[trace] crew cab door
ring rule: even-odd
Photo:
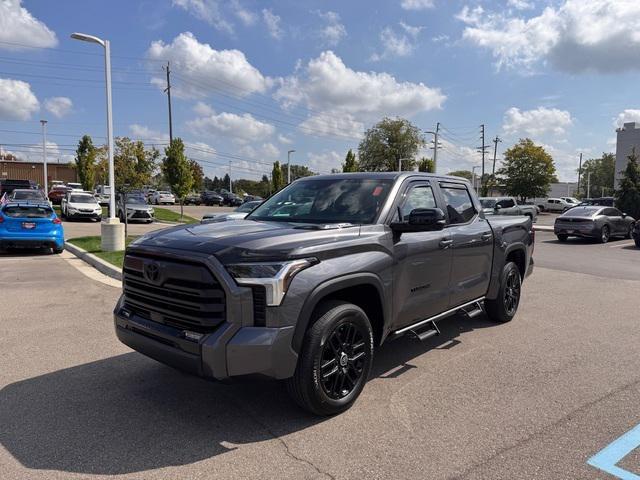
[[[446,230],[439,231],[405,232],[400,235],[394,234],[393,253],[394,260],[393,277],[393,308],[396,321],[395,327],[399,328],[445,311],[449,301],[449,289],[452,254],[450,233]],[[436,208],[437,204],[435,190],[428,180],[413,181],[406,185],[396,201],[393,221],[399,220],[398,207],[404,219],[416,208]]]
[[[439,186],[448,219],[445,229],[449,234],[452,241],[452,250],[453,254],[451,275],[449,309],[485,295],[488,288],[491,273],[493,253],[493,233],[488,221],[479,215],[479,210],[465,184],[452,182],[441,182]]]

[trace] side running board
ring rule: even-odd
[[[419,321],[411,325],[404,327],[393,332],[393,337],[399,336],[405,333],[410,332],[422,341],[440,333],[435,321],[447,317],[456,313],[462,313],[471,318],[475,317],[483,313],[482,303],[485,297],[481,297],[458,306],[436,315]]]

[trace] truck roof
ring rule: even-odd
[[[296,181],[300,181],[318,179],[345,179],[349,178],[360,179],[387,179],[394,180],[403,179],[409,177],[417,177],[434,178],[459,182],[461,181],[468,184],[468,180],[462,177],[458,177],[446,175],[441,175],[432,173],[409,171],[405,171],[401,172],[364,172],[342,173],[329,174],[306,177],[301,178]]]

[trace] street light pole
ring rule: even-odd
[[[44,184],[43,182],[44,192],[45,195],[48,199],[48,172],[47,165],[46,142],[46,128],[47,120],[40,120],[42,127],[42,143],[43,164]]]
[[[289,150],[287,153],[288,157],[287,166],[287,184],[290,184],[291,182],[291,178],[290,159],[290,155],[296,151],[294,150]]]
[[[124,250],[125,242],[124,235],[124,231],[116,215],[115,188],[114,156],[113,139],[112,100],[111,75],[110,42],[91,35],[80,33],[72,33],[71,38],[92,43],[96,43],[100,45],[104,48],[105,60],[106,105],[107,109],[107,136],[108,158],[109,184],[109,218],[101,224],[102,242],[102,250],[107,251],[111,251]]]

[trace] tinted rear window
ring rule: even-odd
[[[3,214],[8,217],[13,218],[44,218],[49,217],[53,213],[51,208],[42,206],[8,206],[3,209]]]
[[[600,210],[600,208],[586,207],[574,207],[567,211],[564,215],[574,217],[591,217]]]
[[[12,197],[15,200],[44,200],[44,196],[38,191],[34,190],[17,190],[13,192]]]

